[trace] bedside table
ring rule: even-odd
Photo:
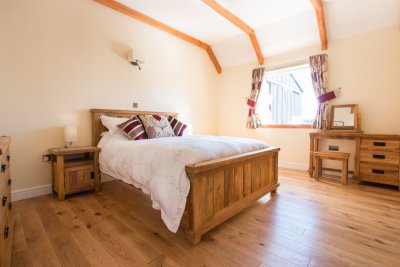
[[[48,149],[52,156],[53,180],[53,191],[57,193],[59,200],[64,200],[66,195],[91,190],[99,191],[100,187],[100,176],[98,162],[100,148],[89,146],[80,147],[60,148]]]

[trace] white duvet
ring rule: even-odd
[[[268,145],[260,141],[242,138],[205,136],[190,136],[162,138],[131,141],[119,133],[108,133],[103,136],[98,146],[102,149],[99,160],[101,172],[135,186],[151,196],[153,208],[161,210],[161,216],[169,230],[175,233],[179,226],[185,208],[187,196],[189,192],[190,183],[185,172],[185,166],[187,165],[220,158],[246,152],[267,148]]]

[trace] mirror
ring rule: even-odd
[[[348,105],[334,105],[331,107],[330,122],[330,129],[339,130],[358,130],[359,127],[358,122],[358,105],[354,104],[350,104]]]

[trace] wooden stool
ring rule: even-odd
[[[322,159],[324,159],[337,160],[342,161],[342,170],[341,181],[343,185],[347,184],[348,170],[348,160],[350,156],[350,154],[348,153],[336,152],[314,152],[315,166],[315,179],[318,180],[322,175]]]

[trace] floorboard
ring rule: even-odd
[[[326,177],[317,182],[305,172],[280,169],[279,177],[281,185],[275,197],[266,196],[252,206],[206,234],[200,244],[194,246],[187,242],[181,229],[177,234],[170,233],[160,218],[160,212],[151,208],[151,201],[144,193],[118,181],[104,183],[100,192],[79,194],[60,201],[53,195],[15,202],[15,230],[13,243],[12,266],[213,266],[297,266],[301,267],[322,266],[400,266],[400,194],[395,188],[374,186],[370,184],[359,184],[353,181],[346,186],[341,184],[338,178]]]

